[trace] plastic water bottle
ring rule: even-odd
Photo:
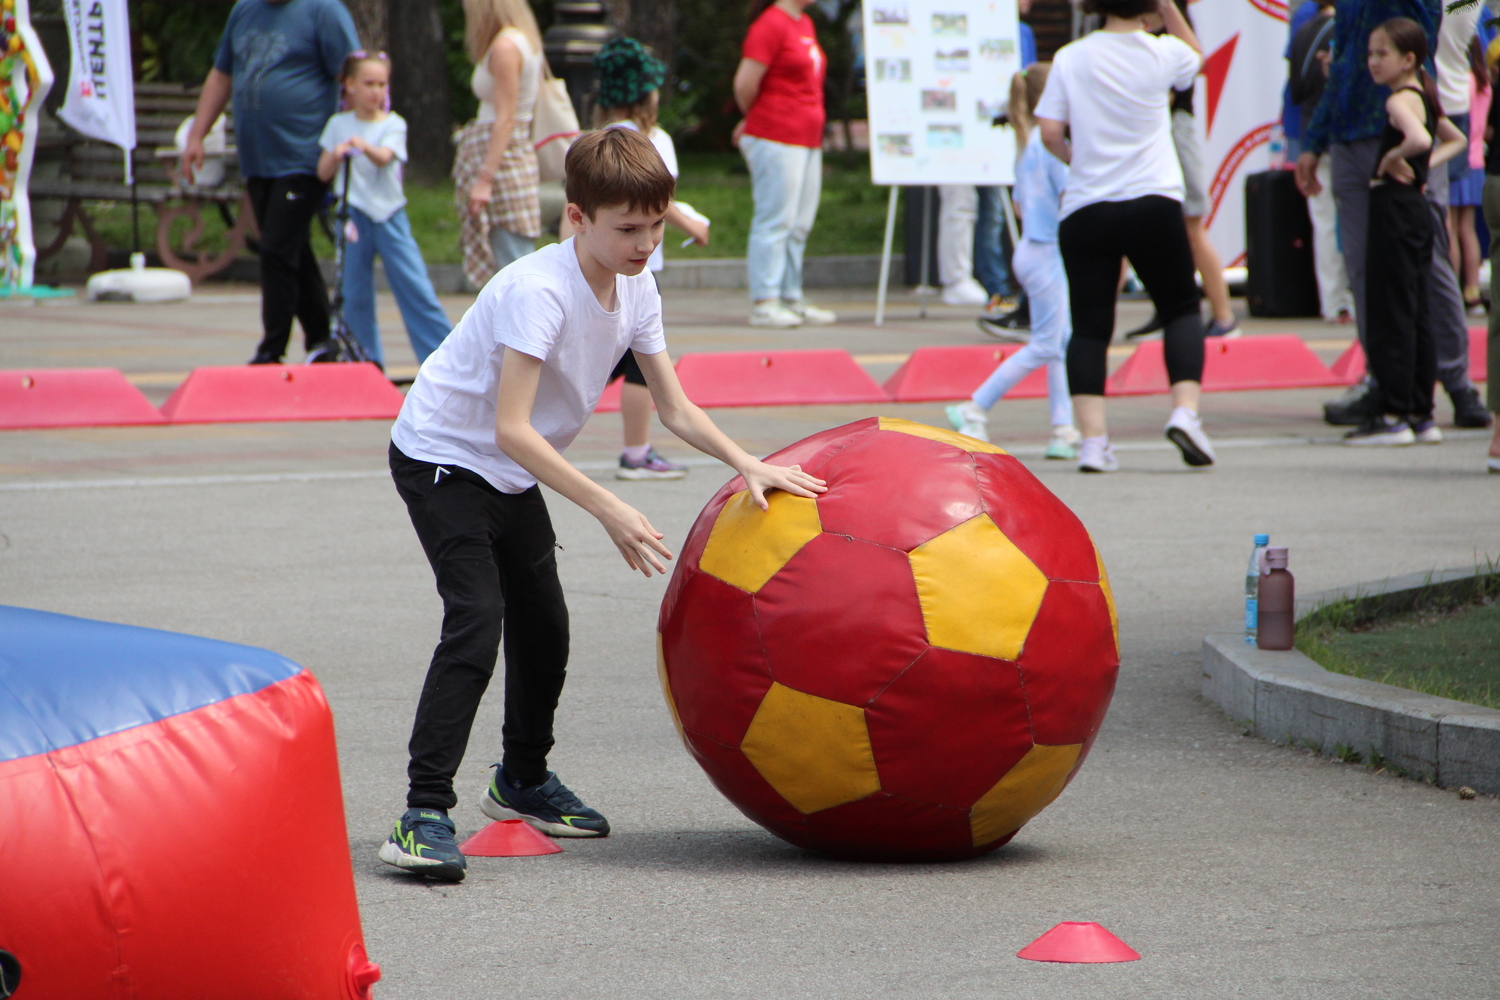
[[[1272,126],[1269,138],[1269,170],[1281,170],[1287,167],[1286,157],[1285,134],[1282,127],[1278,124]]]
[[[1269,545],[1269,535],[1256,533],[1253,537],[1253,547],[1247,568],[1245,580],[1245,643],[1256,644],[1258,621],[1258,598],[1260,578],[1263,566],[1263,557]]]

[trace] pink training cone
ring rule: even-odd
[[[491,823],[463,842],[459,849],[464,855],[474,857],[523,857],[561,853],[563,849],[547,837],[520,819],[510,819]]]
[[[1113,963],[1139,960],[1141,956],[1099,923],[1066,921],[1058,924],[1017,953],[1017,957],[1028,960],[1067,963]]]

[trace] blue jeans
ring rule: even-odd
[[[780,298],[793,301],[802,299],[802,272],[806,242],[817,213],[821,188],[821,149],[790,145],[745,135],[739,144],[751,174],[754,211],[748,242],[748,281],[752,302]]]
[[[978,211],[974,234],[973,260],[974,276],[989,295],[1014,296],[1018,291],[1005,251],[1010,237],[1005,225],[1000,188],[996,186],[979,186],[978,191]]]
[[[403,208],[384,222],[378,224],[360,210],[351,206],[350,213],[359,235],[358,241],[346,241],[342,277],[345,323],[372,359],[383,366],[384,360],[376,319],[373,271],[374,258],[377,253],[383,262],[388,283],[395,298],[419,364],[436,349],[453,328],[433,289]]]
[[[1073,411],[1068,387],[1065,360],[1071,333],[1068,282],[1058,244],[1023,239],[1016,250],[1013,263],[1031,306],[1031,337],[1027,344],[1000,364],[972,396],[972,402],[987,411],[1007,392],[1038,367],[1046,366],[1051,422],[1053,426],[1072,425]]]

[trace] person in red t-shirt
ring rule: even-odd
[[[814,0],[752,0],[752,18],[733,83],[735,98],[745,117],[733,134],[751,172],[754,213],[749,239],[748,266],[752,305],[750,325],[788,328],[806,324],[823,325],[835,322],[835,313],[808,304],[802,296],[802,265],[807,238],[816,216],[821,186],[821,147],[826,117],[823,94],[827,60],[817,41],[813,22],[804,11]]]

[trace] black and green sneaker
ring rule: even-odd
[[[442,881],[459,882],[466,876],[466,861],[455,841],[455,825],[444,811],[430,808],[412,808],[407,810],[396,824],[390,837],[381,847],[378,854],[380,860],[401,869]]]
[[[584,805],[552,772],[548,772],[546,781],[538,785],[521,787],[510,779],[501,765],[495,765],[495,773],[480,806],[485,815],[496,820],[520,819],[542,832],[555,837],[606,837],[610,830],[608,822],[601,813]]]

